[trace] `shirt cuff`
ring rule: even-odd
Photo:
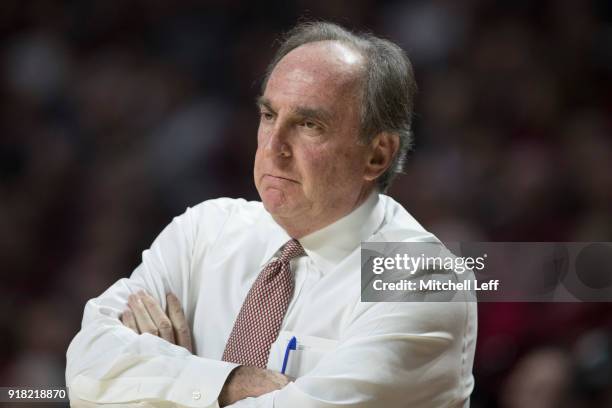
[[[155,401],[169,401],[186,407],[201,408],[218,407],[217,400],[228,376],[238,364],[193,356],[189,356],[178,377],[174,378],[160,376],[149,378],[137,377],[126,377],[103,380],[90,379],[85,375],[80,375],[75,378],[70,389],[70,399],[79,399],[85,402],[92,402],[105,404],[126,403],[133,403],[144,400]]]
[[[170,401],[191,407],[207,407],[211,406],[218,407],[217,400],[225,383],[227,378],[231,372],[238,364],[203,358],[195,356],[191,356],[188,364],[186,365],[181,374],[175,381],[174,385],[168,396]]]
[[[255,398],[250,397],[236,402],[233,404],[226,407],[227,408],[274,408],[274,400],[275,396],[278,392],[278,390],[265,394]]]

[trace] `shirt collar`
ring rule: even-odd
[[[260,265],[260,269],[266,264],[267,264],[277,251],[287,242],[291,239],[291,238],[284,229],[277,224],[269,213],[264,208],[263,214],[259,221],[255,227],[256,229],[255,233],[259,235],[260,239],[266,242],[265,248],[265,252]]]
[[[304,237],[299,240],[307,254],[321,271],[326,272],[334,268],[358,247],[362,241],[366,241],[381,224],[384,213],[383,209],[379,202],[379,195],[376,191],[369,195],[367,200],[349,214],[329,225]]]
[[[306,253],[321,271],[326,272],[332,269],[357,248],[361,242],[366,241],[380,226],[384,217],[384,208],[380,201],[378,191],[373,191],[365,202],[344,217],[325,227],[299,239]],[[260,267],[264,266],[291,237],[273,219],[269,213],[265,211],[266,228],[260,229],[261,233],[265,234],[263,238],[267,240],[266,252],[263,258]]]

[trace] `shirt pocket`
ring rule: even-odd
[[[302,335],[296,332],[285,331],[281,331],[277,339],[271,346],[267,368],[276,371],[281,372],[283,363],[288,345],[291,339],[295,336],[297,345],[295,350],[290,350],[288,354],[286,369],[284,374],[290,377],[298,378],[308,373],[315,368],[318,363],[331,355],[337,346],[339,340],[330,339],[322,337]]]

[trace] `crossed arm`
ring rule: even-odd
[[[443,406],[462,407],[473,387],[471,372],[476,325],[475,305],[459,303],[358,303],[351,309],[337,346],[318,361],[314,368],[293,381],[275,372],[251,367],[237,367],[232,363],[194,355],[190,329],[182,309],[195,300],[186,286],[194,281],[191,272],[197,262],[194,258],[194,247],[208,249],[216,240],[228,214],[216,208],[225,202],[214,201],[177,217],[157,238],[129,279],[121,279],[97,298],[89,300],[85,307],[82,326],[67,351],[66,383],[73,399],[90,403],[114,406],[151,403],[155,406],[210,406],[222,405],[275,407],[398,407],[429,408]],[[207,228],[196,229],[200,219],[207,219]],[[130,295],[142,289],[155,296]],[[158,305],[168,303],[166,312]],[[124,312],[120,322],[117,317]],[[207,256],[198,252],[198,257]]]
[[[121,322],[138,334],[147,333],[157,336],[173,344],[183,347],[193,354],[193,348],[190,329],[177,296],[171,293],[167,295],[167,309],[165,313],[156,300],[150,295],[144,291],[140,291],[136,294],[130,295],[128,299],[128,309],[124,311],[121,317]],[[250,366],[238,366],[228,377],[219,396],[218,401],[221,407],[227,406],[248,397],[256,397],[282,388],[290,382],[288,377],[273,371]]]
[[[98,301],[93,301],[86,307],[84,327],[72,343],[67,356],[67,377],[72,399],[101,404],[155,402],[155,406],[167,406],[167,401],[184,406],[200,406],[281,407],[307,406],[313,408],[347,407],[410,406],[415,408],[450,407],[464,407],[473,385],[470,373],[472,354],[461,351],[471,348],[472,337],[463,333],[461,328],[474,324],[475,311],[466,314],[466,304],[436,303],[401,303],[359,304],[352,315],[354,320],[345,330],[344,338],[327,358],[321,359],[313,369],[293,381],[275,372],[252,367],[237,367],[233,364],[193,355],[189,350],[191,335],[184,328],[187,323],[178,301],[173,295],[166,299],[161,291],[152,300],[143,293],[130,297],[135,288],[128,289],[123,280],[113,287],[119,296],[103,295],[105,307]],[[167,300],[168,309],[165,313],[155,299]],[[162,335],[176,343],[165,340]],[[193,392],[199,396],[191,398]]]

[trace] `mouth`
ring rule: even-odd
[[[263,178],[269,177],[270,178],[278,180],[282,180],[298,184],[300,183],[296,180],[290,178],[279,176],[274,175],[267,173],[263,175]]]

